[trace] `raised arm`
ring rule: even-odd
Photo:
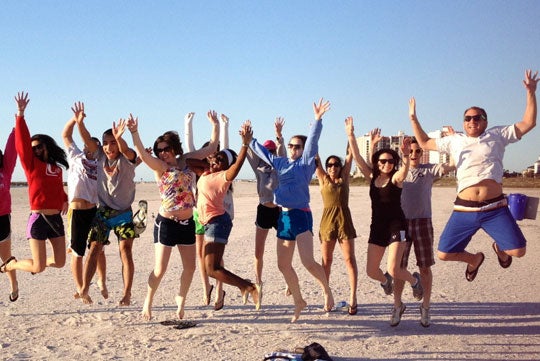
[[[371,167],[367,164],[361,155],[357,144],[356,137],[354,133],[353,117],[350,116],[346,118],[345,123],[346,134],[347,134],[351,152],[353,157],[356,162],[356,164],[366,179],[371,179],[372,175],[372,171]]]
[[[322,187],[324,179],[327,174],[322,165],[322,163],[319,154],[317,154],[315,158],[315,166],[316,164],[315,175],[316,175],[319,182],[319,185]]]
[[[416,102],[413,96],[409,101],[409,116],[415,137],[419,144],[422,149],[427,150],[437,150],[436,142],[435,139],[429,137],[422,128],[418,120],[416,113]]]
[[[195,149],[193,141],[193,139],[192,122],[195,114],[194,112],[190,112],[185,115],[184,122],[184,142],[186,154],[188,152],[193,152]]]
[[[285,157],[287,156],[286,152],[286,148],[284,143],[284,139],[282,133],[283,127],[285,122],[283,117],[276,117],[276,119],[274,125],[277,144],[276,154],[280,157]]]
[[[382,138],[381,133],[381,129],[379,128],[374,128],[374,129],[370,131],[370,146],[369,159],[365,160],[368,165],[373,166],[371,162],[371,159],[375,151],[376,146]]]
[[[147,166],[157,173],[163,173],[167,168],[167,164],[161,160],[152,156],[147,150],[144,146],[140,138],[138,130],[138,117],[134,118],[131,114],[127,121],[127,127],[131,133],[134,146],[138,156]]]
[[[73,115],[70,120],[68,120],[63,129],[62,136],[63,141],[66,148],[70,148],[74,142],[72,137],[74,128],[77,123],[77,116],[84,116],[84,103],[79,101],[74,104],[71,108]]]
[[[16,165],[17,154],[15,146],[15,130],[14,127],[8,137],[5,147],[2,160],[3,166],[3,173],[4,177],[9,177],[11,180],[11,176]]]
[[[531,70],[527,70],[525,73],[525,80],[522,81],[526,89],[526,107],[524,115],[521,121],[515,125],[517,129],[518,137],[520,138],[531,130],[536,126],[537,112],[537,104],[535,92],[537,87],[538,77],[538,71],[533,74]]]
[[[246,157],[249,144],[253,138],[253,133],[251,125],[251,122],[248,120],[243,123],[239,132],[242,139],[242,145],[237,158],[236,162],[232,164],[229,168],[226,173],[226,180],[230,181],[236,178],[244,162]]]
[[[77,124],[78,130],[81,137],[85,145],[89,151],[93,153],[99,149],[99,145],[92,139],[92,136],[88,130],[85,125],[84,119],[86,118],[86,114],[84,111],[84,104],[82,104],[82,109],[73,107],[72,110],[74,113],[74,117]]]
[[[402,187],[403,182],[405,179],[409,170],[410,162],[411,139],[408,137],[403,139],[403,142],[400,148],[402,155],[402,166],[394,174],[392,178],[392,182],[397,186]]]
[[[217,113],[211,109],[207,114],[208,119],[212,125],[212,133],[211,138],[209,144],[205,147],[199,149],[185,154],[185,158],[189,158],[204,159],[212,154],[216,152],[218,144],[219,136],[219,121],[217,117]]]
[[[348,183],[349,181],[352,165],[353,157],[350,144],[348,143],[347,143],[345,160],[341,171],[341,177],[345,183]]]
[[[136,162],[137,155],[135,151],[129,147],[125,141],[122,136],[124,132],[127,127],[127,122],[128,120],[121,118],[117,124],[113,121],[112,132],[114,137],[118,145],[120,151],[124,157],[132,162]],[[131,112],[128,119],[134,119],[133,114],[132,116]]]
[[[225,114],[221,114],[220,117],[221,120],[220,125],[220,149],[228,149],[229,147],[229,119]]]
[[[27,172],[32,167],[33,153],[31,146],[31,138],[29,130],[24,117],[25,110],[30,100],[28,97],[28,93],[18,92],[15,98],[17,105],[17,111],[15,129],[15,143],[17,152],[22,166]]]

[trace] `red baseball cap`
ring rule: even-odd
[[[274,141],[270,140],[266,140],[263,144],[263,145],[267,150],[271,151],[275,151],[277,148],[277,147]]]

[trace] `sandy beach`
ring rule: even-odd
[[[154,263],[154,250],[151,224],[134,245],[135,276],[131,307],[118,307],[122,284],[118,247],[114,241],[106,249],[109,299],[103,300],[95,284],[89,289],[95,304],[87,305],[73,298],[75,288],[68,262],[63,269],[48,269],[40,275],[18,272],[20,299],[12,304],[8,299],[9,287],[5,275],[0,276],[0,305],[2,325],[0,329],[0,351],[2,360],[147,360],[262,360],[264,354],[280,350],[289,350],[318,341],[335,360],[540,360],[540,218],[518,222],[528,241],[527,256],[514,261],[509,269],[500,268],[489,237],[480,230],[469,246],[469,251],[483,251],[487,257],[475,281],[465,281],[463,264],[438,261],[433,269],[432,326],[424,329],[419,323],[419,303],[414,301],[410,287],[405,287],[404,300],[408,308],[397,328],[388,326],[393,298],[385,295],[377,282],[369,279],[365,273],[367,241],[371,214],[367,187],[352,187],[350,205],[357,231],[356,252],[359,267],[358,314],[350,317],[346,311],[324,313],[322,309],[322,290],[294,256],[303,296],[309,305],[296,324],[289,323],[293,310],[292,298],[284,296],[285,282],[276,265],[275,232],[271,230],[266,249],[264,273],[264,296],[261,310],[256,312],[252,303],[244,305],[238,288],[225,285],[226,296],[225,307],[220,311],[213,311],[214,293],[211,306],[202,306],[202,286],[197,269],[187,298],[185,319],[198,322],[196,327],[180,330],[161,325],[160,321],[174,318],[176,307],[173,299],[178,289],[181,266],[179,254],[175,251],[154,301],[153,320],[144,322],[140,314],[146,291],[146,281]],[[236,182],[234,227],[224,257],[227,268],[243,277],[253,279],[254,223],[257,201],[255,182]],[[28,211],[27,188],[12,188],[13,207],[12,220],[12,252],[18,258],[30,258],[30,251],[25,236]],[[433,223],[437,241],[450,213],[455,189],[435,187],[433,191]],[[336,247],[331,284],[336,302],[348,299],[348,280],[340,250]],[[137,185],[136,201],[148,199],[150,215],[158,210],[158,192],[154,183]],[[322,206],[318,186],[311,188],[314,232],[317,236]],[[539,197],[538,189],[505,189],[505,193],[519,193]],[[315,236],[315,257],[320,260],[319,241]],[[412,259],[408,269],[416,268]]]

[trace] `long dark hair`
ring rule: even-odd
[[[394,160],[395,162],[393,169],[390,174],[391,177],[397,170],[400,160],[399,154],[395,151],[386,147],[375,152],[372,156],[372,168],[373,178],[371,179],[376,179],[381,173],[378,166],[378,161],[381,155],[385,153],[390,154]]]
[[[183,151],[179,135],[176,131],[167,131],[162,135],[158,137],[154,143],[153,147],[153,151],[155,156],[159,157],[158,146],[159,142],[164,142],[168,144],[173,150],[176,156],[183,156]]]
[[[43,134],[36,134],[31,137],[31,141],[37,140],[46,147],[47,153],[47,158],[46,162],[57,166],[60,165],[66,169],[70,168],[67,160],[67,156],[65,152],[62,148],[58,146],[55,140],[51,137],[47,135]]]

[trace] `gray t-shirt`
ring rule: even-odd
[[[97,179],[98,189],[98,198],[100,206],[107,206],[113,209],[121,211],[130,209],[135,197],[135,184],[134,180],[136,163],[131,162],[122,155],[117,158],[115,168],[108,167],[109,162],[104,152],[101,149],[98,156],[98,175]],[[107,171],[113,169],[113,171]]]
[[[432,187],[434,180],[444,175],[444,170],[441,164],[421,164],[416,168],[410,167],[407,175],[403,183],[401,202],[402,208],[407,219],[430,218],[432,217],[431,203]]]

